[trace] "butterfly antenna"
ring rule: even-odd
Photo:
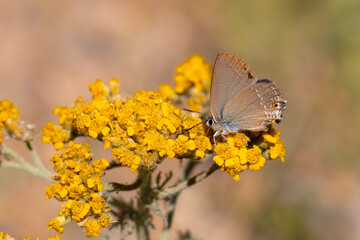
[[[184,129],[184,131],[188,131],[203,123],[205,121],[202,121],[197,124],[187,129]]]
[[[207,121],[207,118],[204,118],[202,121],[195,125],[187,129],[184,129],[184,131],[188,131],[201,124]],[[206,116],[208,117],[209,115],[207,114],[196,111],[195,111],[188,109],[182,109],[189,112],[191,112],[201,114],[201,115]]]
[[[210,130],[210,128],[209,126],[206,132],[205,136],[207,136]]]

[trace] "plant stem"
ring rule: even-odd
[[[186,188],[195,184],[205,179],[218,169],[221,168],[216,164],[214,163],[208,170],[200,172],[200,173],[193,177],[189,179],[183,181],[172,187],[166,189],[157,193],[159,194],[157,195],[158,199],[163,199],[171,196]]]
[[[125,191],[129,191],[137,189],[141,184],[142,183],[141,179],[137,179],[134,183],[128,185],[124,184],[116,183],[117,182],[112,182],[104,184],[104,192],[114,192]]]
[[[214,164],[206,171],[202,172],[196,176],[187,180],[185,180],[191,173],[194,168],[199,162],[190,161],[187,165],[183,173],[179,178],[179,182],[176,186],[166,189],[158,194],[158,199],[165,198],[171,198],[168,200],[169,204],[166,209],[167,209],[167,217],[165,222],[164,220],[164,228],[159,239],[164,240],[168,240],[170,237],[170,230],[172,225],[173,217],[174,216],[176,203],[181,190],[185,189],[186,187],[201,181],[214,172],[218,168],[216,164]]]
[[[22,157],[2,143],[0,146],[0,152],[3,157],[9,161],[0,161],[0,165],[1,167],[18,169],[23,170],[37,177],[39,177],[48,181],[52,182],[55,181],[50,178],[51,173],[45,168],[41,168],[38,166],[36,167],[26,162]]]
[[[47,170],[44,165],[39,156],[37,153],[37,152],[33,146],[31,141],[27,141],[25,142],[28,149],[29,149],[32,160],[35,165],[36,166],[40,169],[46,171],[47,171]]]
[[[148,206],[151,206],[153,201],[153,196],[151,187],[151,173],[147,169],[145,170],[141,168],[139,170],[139,178],[141,181],[141,185],[139,193],[138,203],[137,206],[138,216],[135,220],[136,225],[137,237],[138,240],[146,240],[150,239],[149,233],[149,229],[152,227],[151,222],[151,217],[150,210]]]

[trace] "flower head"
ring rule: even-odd
[[[85,102],[80,97],[72,107],[56,107],[54,113],[60,115],[59,120],[62,129],[55,127],[52,123],[48,123],[43,130],[43,142],[48,143],[53,142],[55,149],[60,149],[72,136],[68,133],[74,133],[98,139],[104,142],[104,149],[112,147],[112,154],[122,165],[127,166],[134,172],[142,165],[148,168],[156,167],[159,158],[181,156],[187,154],[204,158],[205,152],[212,149],[209,139],[205,136],[201,125],[195,127],[188,131],[186,130],[201,122],[201,119],[182,113],[178,107],[174,106],[168,98],[171,94],[172,90],[170,86],[164,85],[156,92],[143,90],[136,92],[132,98],[124,98],[111,95],[107,89],[99,79],[92,84],[88,84],[94,98],[89,102]],[[194,74],[199,77],[190,77],[199,80],[198,85],[205,81],[205,69],[207,65],[198,56],[194,56],[189,63],[183,66],[183,71],[193,71],[185,74],[190,76]],[[114,78],[110,84],[114,89]],[[88,183],[92,185],[92,180]]]
[[[0,235],[0,240],[16,240],[9,235],[10,234],[4,234],[1,230]]]
[[[53,124],[52,122],[48,122],[44,127],[42,130],[43,135],[42,138],[42,142],[45,143],[53,143],[54,148],[57,150],[58,150],[64,147],[64,143],[69,139],[69,132],[67,131],[65,131],[58,127],[54,125]]]
[[[216,164],[220,166],[222,171],[226,171],[227,174],[233,176],[234,180],[239,180],[238,174],[243,170],[247,169],[250,164],[247,157],[249,151],[247,147],[245,142],[249,142],[249,138],[245,134],[241,133],[241,137],[236,134],[228,135],[227,138],[228,143],[224,142],[217,143],[217,144],[214,150],[216,154],[213,159]]]
[[[71,141],[67,144],[67,148],[63,148],[61,154],[57,154],[50,159],[53,163],[56,173],[53,177],[57,182],[46,188],[46,193],[45,197],[48,199],[54,197],[60,201],[64,201],[65,202],[57,218],[52,219],[48,224],[49,228],[52,228],[59,232],[63,232],[63,227],[68,221],[71,218],[79,223],[88,220],[92,219],[96,220],[109,211],[109,208],[102,197],[101,193],[103,189],[103,185],[101,179],[104,175],[105,169],[109,166],[109,162],[103,158],[92,162],[92,155],[90,151],[90,146],[88,143],[84,145],[75,143]]]
[[[23,130],[20,127],[18,123],[19,114],[19,110],[17,109],[16,105],[11,102],[8,100],[1,100],[0,103],[0,142],[1,144],[3,140],[2,136],[4,132],[10,135],[13,134],[18,138],[21,138],[23,134]]]
[[[196,54],[187,58],[187,60],[178,65],[174,71],[178,74],[174,78],[175,83],[175,87],[174,89],[176,93],[181,94],[188,90],[189,88],[194,87],[200,92],[210,87],[210,81],[211,77],[210,72],[210,62],[205,62],[204,57],[198,54]]]
[[[276,131],[276,129],[271,126],[268,131],[263,134],[262,136],[265,142],[267,142],[270,148],[269,147],[270,158],[273,159],[280,157],[281,161],[284,162],[285,160],[285,153],[286,153],[285,149],[285,145],[284,145],[282,140],[280,140],[281,131]]]

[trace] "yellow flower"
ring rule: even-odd
[[[19,117],[19,111],[16,106],[15,104],[8,100],[4,100],[0,101],[0,123],[6,125],[4,124],[8,124],[9,119],[11,121],[17,120]]]
[[[167,97],[168,99],[172,97],[174,94],[174,92],[171,86],[169,85],[171,84],[163,84],[158,87],[158,92],[163,95]]]
[[[202,92],[197,92],[196,88],[195,91],[197,93],[191,95],[187,100],[187,104],[188,104],[190,110],[200,112],[203,110],[203,106],[205,105],[206,101],[206,95]]]
[[[100,227],[101,227],[97,221],[98,220],[92,219],[85,223],[85,228],[87,232],[86,236],[90,238],[91,237],[98,237],[100,235],[101,231]]]
[[[118,158],[121,164],[126,166],[130,167],[130,170],[134,172],[136,171],[141,162],[141,158],[140,157],[135,155],[133,152],[128,149],[124,147],[117,147],[119,148],[114,148],[112,151],[112,155],[117,158]]]
[[[5,234],[1,231],[0,234],[0,240],[16,240],[10,236],[11,235]]]
[[[59,120],[58,118],[58,123],[62,126],[68,129],[71,127],[73,116],[72,117],[72,112],[71,108],[62,106],[57,106],[59,107],[54,108],[53,113],[55,115],[60,115]],[[76,102],[79,103],[81,102]]]
[[[210,141],[206,137],[197,139],[198,135],[203,137],[204,133],[201,124],[176,138],[176,134],[199,123],[201,119],[182,114],[179,108],[174,106],[171,101],[165,100],[170,96],[171,88],[168,84],[160,87],[158,92],[148,91],[143,90],[136,92],[133,98],[129,98],[118,101],[119,97],[107,95],[107,89],[99,79],[95,82],[89,86],[94,96],[90,102],[84,102],[82,98],[77,100],[71,108],[63,107],[57,107],[53,112],[60,115],[59,122],[62,127],[71,132],[99,139],[104,142],[104,149],[113,147],[112,153],[114,157],[118,158],[121,164],[129,167],[131,171],[135,172],[141,164],[150,168],[155,167],[159,158],[180,156],[189,152],[202,158],[207,150],[211,150]],[[188,59],[188,63],[183,66],[184,74],[197,81],[194,86],[199,86],[204,83],[208,64],[204,63],[204,58],[196,55]],[[44,136],[44,141],[56,143],[56,149],[60,149],[67,139],[57,139],[50,134],[58,130],[54,125],[48,125],[42,130],[48,134]],[[95,179],[91,177],[86,180],[86,187],[91,188],[96,186]],[[53,160],[55,166],[61,166],[60,162],[56,156]],[[114,87],[118,81],[110,81],[110,85]],[[99,184],[98,188],[103,186]]]
[[[102,214],[100,213],[104,212],[104,204],[105,200],[101,198],[101,196],[97,193],[92,193],[91,196],[92,199],[90,203],[91,208],[94,214]]]
[[[94,83],[90,84],[88,84],[89,88],[89,89],[92,93],[94,97],[97,96],[101,96],[106,95],[108,91],[103,84],[103,82],[101,80],[97,79]]]
[[[174,77],[175,85],[174,89],[176,93],[181,94],[188,90],[189,88],[193,86],[200,92],[210,87],[210,78],[211,80],[210,72],[211,74],[210,67],[210,63],[204,61],[204,57],[200,55],[196,54],[195,55],[188,57],[187,60],[178,65],[174,71],[178,74]]]
[[[109,161],[108,161],[105,159],[99,159],[95,161],[92,164],[92,165],[94,169],[102,172],[103,171],[110,165]]]
[[[89,213],[90,209],[90,204],[83,202],[78,202],[74,200],[71,205],[70,207],[72,216],[72,218],[78,222],[82,221]]]
[[[120,91],[119,80],[115,78],[109,80],[110,86],[110,91],[111,95],[115,95],[119,93]]]
[[[109,224],[113,222],[113,221],[109,215],[105,214],[101,214],[101,215],[98,220],[98,224],[103,227],[107,229],[109,228]]]
[[[196,136],[200,135],[204,135],[204,131],[202,127],[202,121],[200,118],[196,117],[188,117],[183,120],[183,126],[184,130],[188,132],[190,138],[194,139]]]
[[[179,135],[175,140],[173,143],[172,147],[172,151],[176,154],[180,156],[186,154],[189,149],[189,144],[188,139],[190,138],[184,135]]]
[[[146,150],[148,151],[155,150],[158,152],[161,157],[165,155],[167,151],[166,152],[166,148],[167,142],[162,134],[155,130],[150,130],[146,132],[145,131],[143,139],[141,143],[142,145],[146,146]]]
[[[236,134],[232,134],[227,136],[227,142],[218,142],[214,150],[216,154],[213,159],[216,164],[221,167],[221,171],[226,171],[227,174],[232,176],[235,181],[239,180],[238,174],[242,171],[246,169],[250,166],[255,165],[250,161],[256,161],[247,157],[252,155],[253,149],[247,149],[246,142],[245,144],[244,139],[247,143],[250,140],[245,134],[241,133],[241,137]],[[259,148],[260,152],[261,154],[261,150]]]
[[[263,133],[262,136],[267,143],[268,143],[270,147],[269,148],[270,158],[273,159],[280,157],[281,161],[284,162],[285,160],[284,158],[286,153],[285,148],[285,144],[284,146],[283,141],[280,140],[281,131],[277,131],[271,126],[268,131]]]
[[[249,165],[249,169],[252,170],[258,170],[265,165],[265,159],[262,155],[261,157],[261,150],[258,146],[254,145],[252,149],[248,149],[246,153],[246,159]]]
[[[111,164],[105,159],[100,159],[96,160],[91,163],[92,156],[89,142],[84,145],[75,143],[71,141],[67,144],[67,148],[63,148],[61,154],[56,154],[51,160],[57,173],[52,178],[58,181],[46,188],[45,198],[49,199],[53,197],[61,201],[66,201],[59,213],[59,217],[54,219],[49,222],[49,227],[61,232],[65,223],[65,219],[72,219],[78,222],[86,221],[91,218],[98,217],[108,212],[108,206],[105,202],[100,193],[103,189],[103,185],[101,179],[104,175],[104,171]]]
[[[269,143],[274,144],[278,142],[280,138],[281,132],[280,130],[279,132],[275,130],[276,129],[272,127],[274,126],[271,126],[268,131],[263,133],[262,135],[265,141],[267,141]]]
[[[276,159],[274,158],[280,157],[281,161],[282,162],[286,161],[284,157],[286,152],[285,147],[283,143],[283,141],[278,141],[274,146],[270,146],[270,158],[272,159]]]
[[[17,121],[19,117],[19,111],[16,106],[16,105],[11,102],[8,100],[4,100],[0,101],[0,142],[1,144],[3,140],[2,138],[2,134],[3,130],[11,134],[11,133],[15,133],[16,138],[17,137],[22,137],[23,133],[19,126]]]
[[[53,219],[49,221],[47,230],[51,229],[51,228],[55,230],[60,233],[63,233],[64,230],[63,225],[65,222],[66,218],[62,216],[60,216],[58,217]]]
[[[58,127],[53,125],[53,123],[51,122],[49,122],[43,127],[42,132],[43,136],[42,137],[42,142],[47,144],[49,143],[53,143],[54,148],[57,150],[58,150],[64,147],[64,143],[69,140],[69,132],[67,131],[62,130]]]
[[[60,240],[60,237],[57,235],[54,237],[47,238],[47,240]],[[9,238],[1,238],[1,232],[0,235],[0,240],[15,240],[9,236]],[[24,240],[30,240],[30,237],[25,237]],[[36,238],[36,240],[39,240],[39,238]]]
[[[67,196],[68,192],[64,186],[59,182],[57,182],[46,188],[46,192],[45,196],[47,200],[48,200],[53,197],[56,197],[58,199],[63,199]]]
[[[98,116],[100,115],[96,114],[97,115],[91,122],[88,129],[89,135],[90,136],[93,138],[97,138],[98,135],[101,134],[106,136],[109,132],[109,127],[107,127],[108,122],[111,120],[104,116]]]
[[[57,234],[55,237],[51,237],[46,240],[60,240],[60,238]]]
[[[199,136],[194,140],[195,144],[195,149],[199,149],[196,151],[196,155],[201,158],[204,158],[206,149],[207,150],[212,150],[212,145],[208,137],[204,136]]]

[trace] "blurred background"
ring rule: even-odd
[[[288,108],[284,113],[284,121],[276,127],[283,132],[282,137],[287,148],[286,162],[273,161],[257,172],[245,172],[238,183],[222,172],[217,172],[205,181],[186,190],[180,195],[174,221],[173,240],[178,231],[189,230],[200,239],[360,239],[360,161],[358,152],[360,125],[360,1],[356,0],[272,0],[266,1],[202,0],[163,1],[159,0],[83,1],[0,1],[0,99],[10,99],[20,110],[22,118],[40,128],[49,121],[57,121],[51,112],[55,106],[72,104],[79,95],[90,101],[87,84],[98,78],[107,83],[110,78],[119,78],[123,93],[131,94],[141,89],[156,90],[159,84],[168,83],[173,85],[174,68],[188,56],[198,52],[212,63],[218,51],[227,51],[237,55],[249,63],[259,76],[274,80],[288,101]],[[20,239],[25,236],[45,238],[56,235],[53,230],[46,231],[46,223],[57,215],[59,204],[56,200],[45,200],[44,193],[48,183],[20,171],[0,168],[0,230]],[[107,175],[107,180],[131,183],[136,176],[126,169]],[[85,234],[73,223],[65,229],[62,239],[85,239]],[[41,144],[38,139],[36,146],[42,158],[46,161],[55,153],[50,145]],[[182,170],[177,161],[166,161],[162,169],[178,172]],[[25,146],[12,141],[4,142],[22,154],[26,154]],[[156,217],[156,223],[161,230],[161,220]],[[111,239],[119,239],[119,233],[115,232]],[[208,163],[200,166],[197,171],[207,168]],[[159,231],[153,231],[152,236],[157,239]]]

